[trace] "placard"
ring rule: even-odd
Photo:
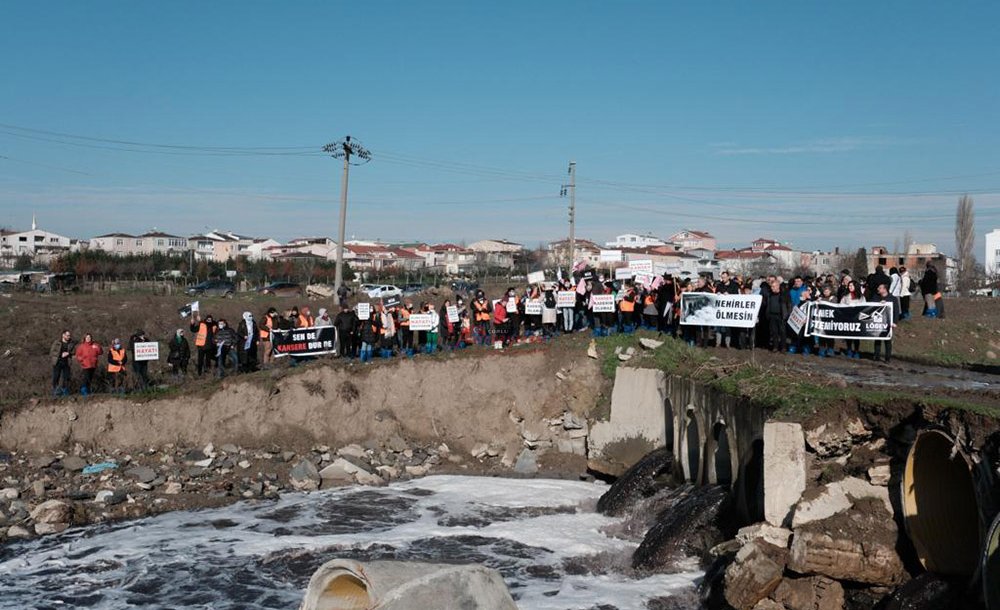
[[[530,300],[525,303],[525,315],[541,315],[543,306],[542,302],[537,300]]]
[[[544,271],[535,271],[537,272],[532,272],[527,275],[527,280],[529,284],[537,284],[541,283],[545,281],[545,275]]]
[[[410,315],[410,331],[430,331],[433,327],[433,315],[428,313],[419,313]]]
[[[808,316],[807,311],[809,307],[809,302],[804,305],[799,305],[793,308],[787,321],[788,326],[790,327],[795,335],[798,335],[802,329],[803,325],[807,322]]]
[[[337,351],[337,332],[335,327],[330,326],[322,327],[307,327],[291,330],[285,330],[271,329],[272,352],[275,357],[294,356],[312,356],[333,353]]]
[[[622,250],[600,250],[599,259],[602,262],[620,262],[622,259]]]
[[[401,302],[399,296],[394,296],[383,299],[383,303],[387,309],[395,307],[399,307]]]
[[[652,274],[653,272],[653,264],[651,259],[642,259],[638,260],[629,260],[629,268],[633,270],[633,272],[642,272]]]
[[[366,302],[362,303],[357,303],[356,307],[359,320],[369,320],[371,316],[371,304]]]
[[[632,279],[635,284],[640,284],[647,287],[651,286],[656,276],[651,273],[639,272],[633,272]]]
[[[557,294],[557,308],[575,308],[577,295],[575,291],[559,291]]]
[[[599,295],[591,295],[591,304],[593,312],[598,313],[609,313],[615,311],[615,303],[613,294],[601,294]]]
[[[134,361],[155,361],[159,359],[159,343],[154,341],[150,342],[136,342],[134,345]]]
[[[194,313],[199,312],[199,308],[200,304],[199,301],[194,301],[196,302],[189,303],[180,308],[179,308],[178,312],[181,318],[186,318],[193,315]]]
[[[456,305],[449,305],[446,309],[447,316],[448,322],[453,323],[453,324],[459,322],[459,314],[458,309]]]
[[[633,276],[633,270],[627,267],[615,268],[614,276],[616,280],[620,280],[631,279]]]
[[[514,314],[518,313],[517,306],[517,301],[515,297],[510,297],[505,302],[505,308],[508,314]]]
[[[892,340],[893,311],[893,302],[885,302],[845,305],[817,301],[811,304],[807,323],[806,334],[820,337],[838,339]]]
[[[696,292],[683,292],[681,296],[681,325],[711,326],[751,328],[756,325],[762,299],[762,295],[734,295]]]

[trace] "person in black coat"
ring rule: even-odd
[[[187,366],[190,359],[190,346],[184,335],[184,329],[177,329],[176,333],[169,343],[168,348],[169,349],[167,362],[175,379],[187,375]]]
[[[129,351],[132,355],[132,367],[136,377],[136,382],[139,390],[143,390],[147,388],[149,384],[148,371],[148,361],[135,359],[135,347],[136,343],[140,343],[149,342],[143,330],[138,330],[129,338]]]
[[[783,352],[787,349],[786,321],[791,312],[791,304],[786,285],[782,285],[775,278],[771,283],[768,291],[764,298],[764,305],[765,313],[768,324],[771,350]]]
[[[356,343],[355,336],[359,321],[356,312],[346,304],[341,306],[341,310],[335,318],[333,324],[336,329],[339,342],[339,353],[340,357],[354,357],[356,354]]]

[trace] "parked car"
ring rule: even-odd
[[[474,293],[479,287],[479,282],[462,280],[452,281],[451,285],[452,291],[456,293]]]
[[[198,284],[189,288],[186,293],[190,296],[197,296],[220,297],[231,298],[235,293],[235,286],[232,282],[224,280],[210,280]]]
[[[260,289],[259,292],[264,295],[269,295],[281,297],[300,297],[303,293],[303,289],[299,284],[291,282],[274,282]]]
[[[403,296],[411,296],[417,294],[421,292],[425,289],[424,285],[419,283],[411,283],[405,284],[402,288],[402,292]]]
[[[402,291],[399,287],[392,285],[376,285],[367,291],[368,297],[374,299],[392,297],[402,297]]]

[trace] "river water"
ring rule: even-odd
[[[636,544],[604,534],[621,520],[597,514],[592,507],[607,487],[598,483],[541,479],[511,479],[456,476],[432,476],[381,488],[343,488],[306,494],[287,494],[277,501],[244,502],[220,509],[175,512],[141,520],[71,529],[64,533],[0,548],[0,608],[37,609],[59,608],[296,609],[312,572],[329,558],[346,557],[360,560],[391,559],[455,563],[478,562],[500,570],[521,610],[617,609],[645,610],[650,601],[670,598],[684,606],[701,574],[694,562],[682,562],[676,573],[641,577],[627,567]]]

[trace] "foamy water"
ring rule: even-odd
[[[69,530],[63,534],[0,548],[0,608],[127,608],[296,609],[312,572],[329,558],[346,557],[362,560],[393,559],[453,563],[478,562],[500,570],[521,610],[559,610],[601,608],[644,610],[649,599],[689,593],[701,574],[692,563],[679,573],[632,579],[625,568],[635,544],[607,536],[600,530],[619,521],[593,512],[593,505],[607,486],[575,481],[444,476],[434,476],[381,488],[348,488],[305,494],[289,494],[274,502],[246,502],[219,509],[171,513],[137,521]]]

